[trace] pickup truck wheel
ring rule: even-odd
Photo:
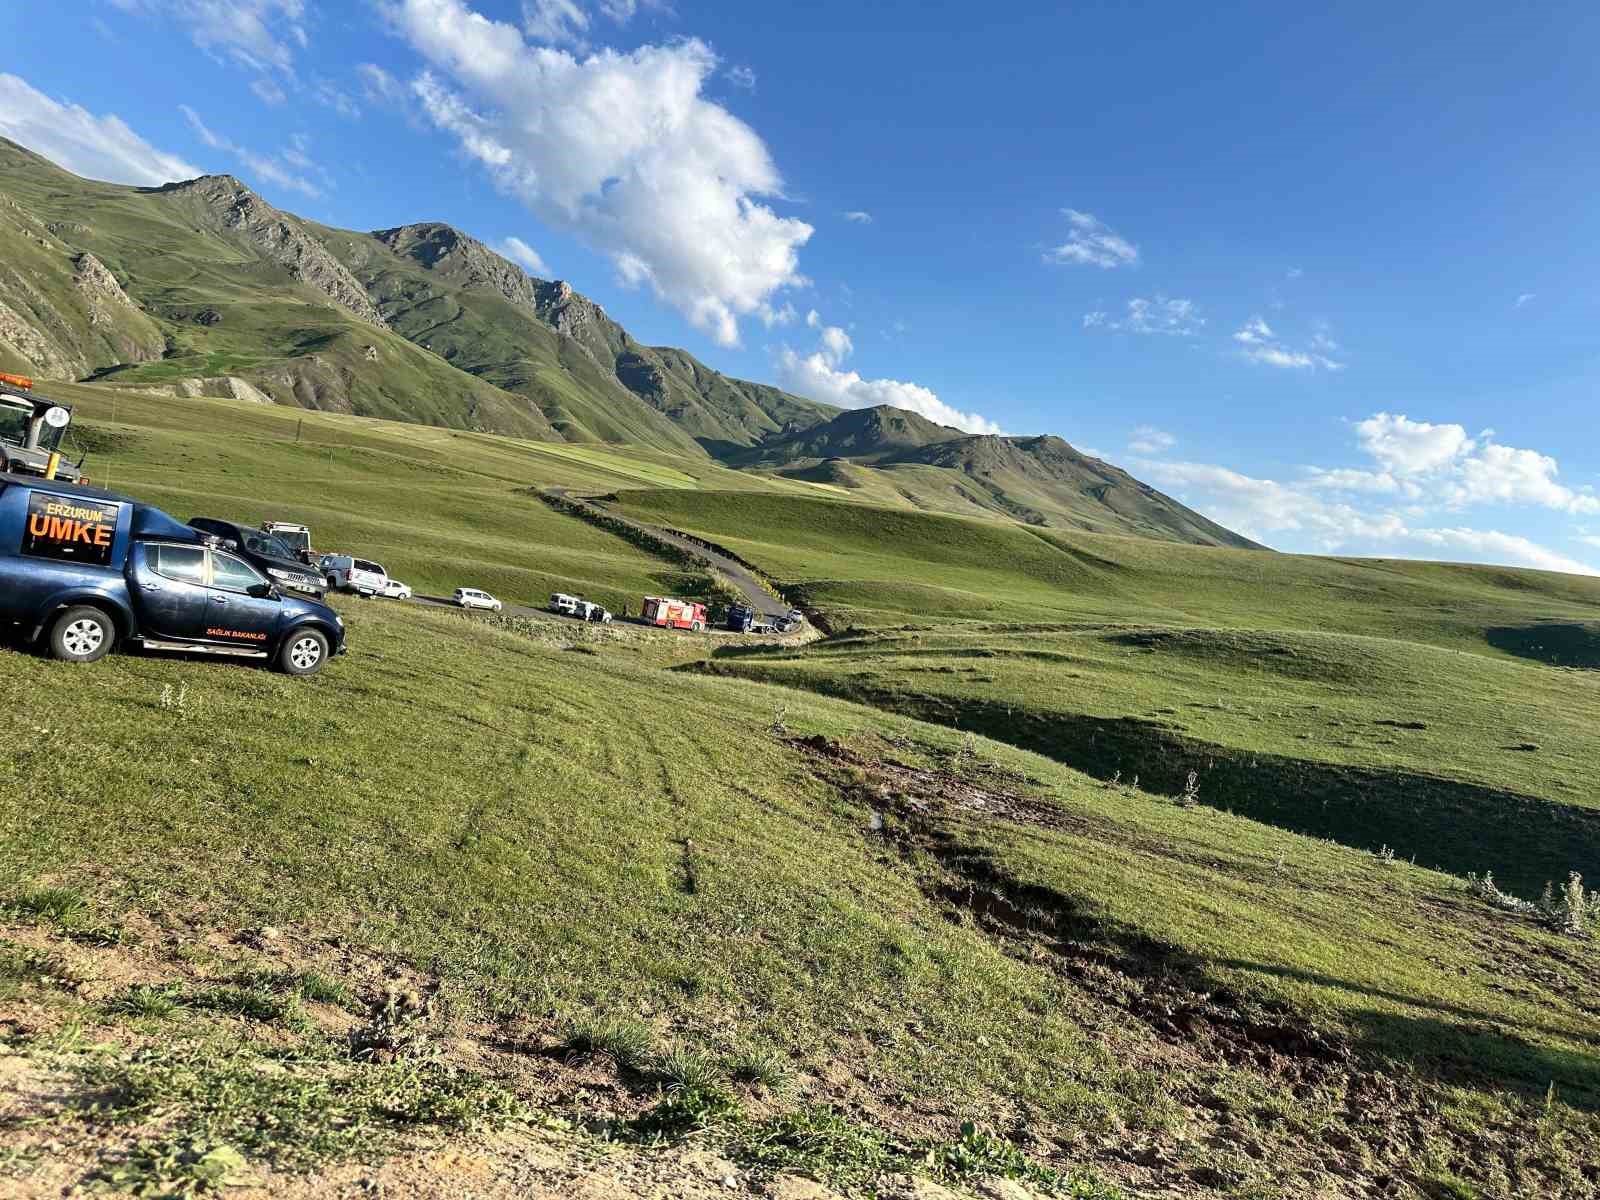
[[[324,635],[314,629],[300,629],[292,632],[285,641],[277,656],[277,666],[285,673],[301,676],[313,674],[320,670],[328,656],[328,641]]]
[[[97,661],[109,652],[115,640],[115,626],[109,615],[102,610],[91,606],[77,606],[68,609],[59,616],[51,628],[48,644],[51,655],[61,661],[86,663]]]

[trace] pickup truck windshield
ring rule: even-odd
[[[251,552],[265,556],[292,560],[298,556],[279,536],[252,530],[245,530],[245,548]]]

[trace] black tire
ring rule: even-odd
[[[97,607],[83,605],[69,608],[58,616],[51,627],[47,641],[51,657],[64,662],[87,663],[96,661],[105,656],[113,647],[116,637],[116,627],[109,614]]]
[[[329,657],[329,642],[327,637],[316,629],[303,627],[294,630],[284,639],[276,656],[276,665],[279,670],[290,675],[305,676],[318,673]]]

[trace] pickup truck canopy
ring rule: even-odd
[[[199,543],[205,540],[205,534],[182,523],[163,511],[141,503],[135,506],[130,535],[136,539],[157,539],[161,540]]]
[[[181,542],[203,543],[204,535],[161,510],[127,496],[97,488],[57,481],[30,479],[14,481],[35,490],[90,500],[128,504],[133,507],[130,535],[136,539],[156,539]],[[4,490],[8,482],[4,476],[0,476],[0,491]]]

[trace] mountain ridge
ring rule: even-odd
[[[1081,455],[1060,438],[975,436],[890,407],[843,410],[764,384],[722,374],[683,349],[643,344],[568,281],[539,279],[470,234],[441,221],[416,221],[365,232],[328,227],[275,207],[232,174],[207,175],[150,188],[85,181],[15,143],[0,138],[0,369],[186,395],[226,394],[315,409],[577,444],[626,445],[793,479],[881,504],[1216,545],[1254,545],[1109,465]]]

